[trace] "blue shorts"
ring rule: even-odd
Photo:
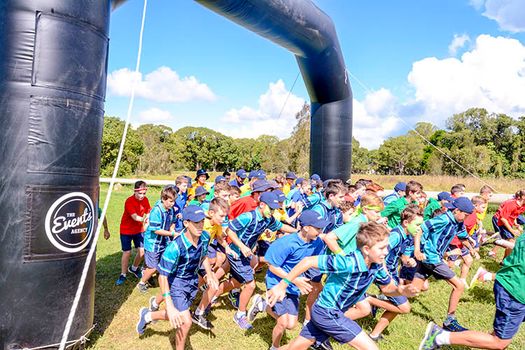
[[[139,248],[143,248],[144,246],[144,242],[143,233],[137,233],[139,234],[130,235],[120,234],[120,238],[122,251],[126,252],[127,251],[131,251],[132,247],[131,243],[133,242],[134,247],[138,249]]]
[[[240,259],[235,259],[231,256],[227,254],[228,261],[230,265],[230,272],[231,276],[239,282],[239,283],[244,284],[248,283],[254,280],[254,273],[252,268],[250,265],[251,258],[247,258],[241,255]]]
[[[432,275],[437,279],[445,280],[449,280],[456,276],[454,272],[450,268],[447,264],[441,262],[437,264],[430,264],[418,261],[418,263],[414,277],[426,280]]]
[[[320,283],[323,275],[318,268],[310,268],[304,273],[304,277],[308,278],[312,282]]]
[[[504,225],[500,226],[497,224],[498,220],[494,215],[492,218],[492,222],[495,232],[499,233],[502,238],[505,239],[513,239],[515,238],[514,234],[507,229]]]
[[[170,295],[172,299],[173,303],[175,307],[178,311],[184,311],[189,309],[193,302],[196,296],[198,289],[198,278],[191,280],[174,279],[170,286]]]
[[[160,261],[163,252],[155,252],[145,251],[144,254],[144,259],[146,267],[154,269],[157,269],[157,267]]]
[[[496,311],[493,326],[495,335],[501,339],[512,339],[513,337],[519,330],[521,323],[525,322],[525,304],[521,303],[508,293],[504,287],[496,280],[493,288],[495,297],[496,307]]]
[[[408,281],[412,281],[414,278],[415,273],[417,269],[417,267],[414,267],[402,266],[399,274],[400,278]]]
[[[388,301],[392,303],[393,305],[398,306],[402,305],[408,302],[408,298],[404,296],[394,296],[396,297],[391,296],[387,296]]]
[[[218,241],[214,240],[209,244],[208,249],[208,255],[207,253],[208,258],[212,259],[216,258],[217,252],[217,242]]]
[[[286,294],[285,298],[281,302],[277,302],[272,308],[273,311],[276,315],[281,316],[287,314],[294,316],[298,316],[299,310],[299,295]]]
[[[315,303],[311,312],[311,320],[301,329],[300,336],[310,340],[314,339],[317,341],[322,343],[330,337],[341,343],[348,343],[354,339],[362,330],[360,326],[354,321],[345,316],[343,311],[336,309],[330,309],[324,308]]]
[[[261,257],[265,257],[264,256],[269,248],[271,243],[267,241],[263,240],[259,240],[257,243],[257,256]]]

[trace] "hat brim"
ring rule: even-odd
[[[183,221],[190,221],[196,223],[200,222],[205,219],[205,215],[203,214],[199,214],[195,217],[191,218],[183,218]]]
[[[316,227],[314,228],[322,229],[326,228],[329,224],[330,223],[326,220],[323,219],[318,221],[314,224],[308,225],[309,226]]]
[[[201,175],[206,175],[206,179],[207,181],[210,177],[208,173],[203,173],[205,174],[201,174],[197,176],[196,176],[194,180],[197,181],[198,177],[203,176]]]
[[[274,203],[269,203],[263,202],[266,204],[272,209],[279,209],[280,207],[281,206],[277,203],[278,204]]]

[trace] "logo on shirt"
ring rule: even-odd
[[[89,243],[93,233],[95,221],[94,220],[94,206],[90,197],[84,193],[80,192],[72,192],[59,198],[52,204],[47,213],[45,220],[45,232],[50,242],[58,249],[65,252],[72,253],[78,252],[85,248]]]

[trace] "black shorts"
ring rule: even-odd
[[[422,262],[418,262],[418,263],[414,277],[415,278],[426,280],[431,276],[433,276],[437,279],[445,280],[449,280],[456,276],[454,272],[450,269],[448,265],[442,262],[435,264],[429,264]]]

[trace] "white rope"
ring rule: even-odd
[[[123,152],[126,137],[129,126],[135,95],[136,80],[133,80],[131,87],[131,95],[128,107],[127,116],[118,154],[115,166],[102,212],[93,241],[86,259],[81,277],[70,313],[66,324],[60,345],[59,350],[64,350],[67,342],[67,340],[83,289],[91,261],[93,257],[100,233],[103,221],[105,218],[115,181],[119,167]],[[136,64],[135,73],[139,73],[145,19],[147,6],[147,0],[144,1],[141,26],[139,38],[139,44]]]
[[[414,132],[427,143],[459,167],[482,183],[492,188],[496,192],[498,192],[494,186],[486,182],[481,178],[470,171],[464,167],[459,163],[434,144],[424,136],[419,133],[414,127],[407,123],[404,119],[399,116],[395,116],[398,119]],[[368,93],[374,92],[366,86],[366,85],[347,69],[348,74]]]
[[[280,119],[282,113],[285,107],[291,94],[298,79],[300,72],[298,72],[289,92],[284,102],[277,119]]]

